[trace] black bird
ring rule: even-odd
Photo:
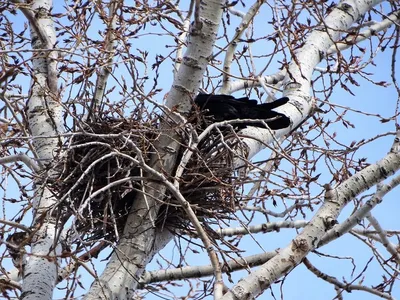
[[[239,119],[258,119],[262,120],[269,119],[274,119],[269,121],[265,121],[269,128],[273,130],[281,129],[290,126],[290,118],[281,113],[271,110],[287,103],[290,98],[284,97],[270,103],[258,104],[257,100],[250,100],[248,97],[236,98],[230,95],[225,95],[199,94],[195,99],[195,103],[201,110],[204,116],[212,118],[213,122],[218,122]],[[248,126],[252,126],[265,128],[265,125],[261,122],[251,122],[247,123],[239,123],[234,125],[240,129],[242,129]]]

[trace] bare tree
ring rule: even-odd
[[[301,265],[334,290],[338,299],[353,291],[387,299],[395,299],[399,284],[399,228],[387,228],[374,210],[399,183],[400,156],[398,123],[400,88],[397,82],[400,10],[398,1],[359,0],[327,1],[230,1],[217,0],[167,1],[73,1],[13,0],[0,3],[1,86],[0,129],[1,156],[2,226],[1,288],[4,298],[51,299],[58,286],[57,297],[71,298],[83,295],[85,299],[139,299],[158,296],[165,299],[177,298],[176,280],[186,280],[183,299],[201,299],[213,295],[214,299],[253,299],[279,283],[283,299],[286,279],[292,270]],[[276,109],[291,119],[290,127],[278,130],[253,126],[252,120],[214,122],[205,127],[202,114],[193,101],[198,92],[245,95],[264,103],[285,95],[291,101]],[[341,238],[350,237],[361,253],[368,249],[371,259],[367,264],[360,263],[356,255],[349,254],[353,272],[326,273],[313,260],[315,254],[339,264],[344,258],[321,248]],[[351,101],[360,93],[361,89],[389,91],[387,99],[364,99],[363,106]],[[271,243],[270,232],[279,232],[282,244]],[[238,281],[234,275],[239,269],[249,271]],[[151,270],[147,267],[156,255],[158,265]],[[174,244],[174,250],[159,253],[168,244]],[[371,74],[372,67],[388,81]],[[343,95],[348,95],[342,103],[334,95]],[[363,282],[373,275],[374,285]],[[375,62],[381,58],[387,61],[387,66]],[[372,272],[368,265],[371,261],[377,265]],[[189,257],[195,257],[197,265],[191,264]],[[389,216],[398,213],[394,206]],[[104,270],[98,267],[105,260]]]

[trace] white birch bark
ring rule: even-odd
[[[328,190],[326,194],[324,203],[306,227],[287,247],[283,249],[274,257],[258,269],[254,271],[248,276],[244,278],[227,293],[223,298],[225,300],[239,300],[250,299],[257,296],[270,286],[273,282],[297,266],[308,253],[318,247],[320,241],[327,231],[335,222],[344,206],[352,199],[364,191],[385,179],[400,169],[400,153],[390,153],[380,161],[364,169],[341,184],[333,190]]]
[[[126,223],[123,236],[99,280],[95,281],[85,299],[131,299],[146,265],[159,250],[173,237],[165,232],[157,232],[154,225],[159,206],[157,200],[162,198],[166,188],[161,184],[149,182],[143,185],[149,195],[146,197],[141,194],[135,200],[129,217]],[[192,106],[191,97],[198,89],[205,69],[208,63],[208,59],[212,51],[221,18],[223,1],[219,0],[201,2],[200,23],[195,22],[191,30],[188,47],[166,102],[168,107],[182,114],[187,114]],[[161,136],[158,142],[158,156],[152,163],[156,172],[162,170],[170,173],[175,163],[179,146],[176,136],[170,132],[168,124],[161,124],[161,129],[167,129],[167,134]],[[166,117],[178,123],[184,120],[172,112]],[[155,241],[162,240],[161,244]]]
[[[245,158],[250,158],[263,149],[265,145],[286,134],[304,120],[312,109],[312,102],[310,98],[310,86],[311,76],[317,65],[324,56],[334,51],[333,42],[338,39],[342,31],[348,28],[360,16],[381,1],[375,0],[349,0],[341,2],[326,19],[320,30],[311,33],[306,44],[296,54],[296,60],[291,63],[287,72],[280,72],[268,79],[274,82],[281,79],[286,73],[284,95],[291,99],[290,103],[277,110],[289,115],[293,123],[291,128],[276,131],[273,136],[269,130],[248,127],[241,132],[249,138],[242,138],[246,148],[244,154]],[[115,250],[102,276],[94,283],[86,297],[88,299],[131,299],[144,269],[156,253],[164,247],[174,236],[169,232],[158,230],[155,225],[160,200],[165,193],[165,183],[146,182],[142,184],[148,196],[140,195],[136,199],[125,228],[121,242]],[[294,267],[313,249],[322,243],[328,226],[336,219],[344,205],[353,197],[400,168],[400,156],[396,153],[390,153],[385,159],[357,174],[331,192],[325,203],[302,233],[277,255],[270,253],[267,260],[271,260],[237,285],[225,295],[223,299],[247,299],[259,294],[278,278]],[[221,16],[223,0],[210,0],[202,2],[201,22],[194,25],[188,45],[188,49],[176,74],[174,84],[167,98],[167,105],[172,111],[165,117],[177,123],[183,122],[184,118],[176,112],[185,116],[192,107],[191,96],[197,92],[204,70],[208,64]],[[55,241],[60,226],[49,216],[42,218],[57,201],[43,181],[37,181],[34,202],[35,213],[33,225],[41,224],[32,242],[31,252],[24,267],[23,282],[21,299],[51,299],[56,280],[60,247]],[[45,52],[32,60],[34,71],[27,111],[30,130],[33,136],[56,136],[62,131],[61,112],[57,91],[55,52]],[[56,41],[51,17],[47,14],[53,4],[50,0],[32,0],[30,10],[36,13],[31,15],[32,49],[51,49]],[[158,141],[158,157],[151,162],[155,171],[170,173],[175,163],[179,146],[175,141],[179,138],[172,134],[168,124],[162,123],[162,129],[166,129],[166,134]],[[38,174],[42,168],[48,166],[58,154],[61,138],[46,138],[34,138],[35,154],[39,160],[39,167],[32,166]],[[199,268],[184,270],[193,276],[212,275],[216,269],[212,266],[207,266],[203,269]],[[159,280],[180,278],[176,274],[183,270],[161,274],[155,274],[150,280],[147,275],[145,282]],[[398,15],[392,14],[389,21],[385,20],[382,24],[385,28],[398,19]],[[226,91],[232,91],[239,87],[230,81]],[[7,159],[20,159],[24,161],[25,157],[12,157]],[[49,172],[46,176],[50,178],[56,174]],[[241,166],[244,162],[238,159],[237,166]],[[242,81],[240,87],[246,86]]]
[[[34,225],[41,227],[34,236],[31,245],[31,250],[24,270],[21,299],[51,299],[57,276],[58,258],[61,252],[61,248],[55,241],[58,228],[55,220],[50,217],[42,218],[57,201],[55,197],[46,186],[44,182],[36,182],[36,188],[34,196]],[[38,58],[32,59],[34,74],[32,79],[27,111],[29,122],[29,128],[33,136],[55,136],[62,131],[61,114],[61,107],[57,98],[56,66],[56,62],[52,59],[54,54],[50,52],[46,54],[42,53],[37,53]],[[52,5],[52,1],[46,0],[36,0],[31,3],[32,14],[30,19],[32,44],[32,49],[45,49],[54,46],[56,39],[52,19],[48,15]],[[36,153],[42,166],[48,166],[54,158],[60,146],[60,138],[36,138],[33,143]],[[42,35],[38,33],[37,26],[46,36],[45,41]],[[49,178],[55,174],[48,174]]]
[[[302,233],[277,255],[250,275],[244,278],[227,293],[223,296],[224,300],[252,299],[261,293],[276,280],[296,266],[309,252],[317,247],[319,241],[326,232],[328,224],[336,219],[344,205],[356,195],[384,179],[400,167],[400,155],[391,153],[375,165],[369,167],[358,173],[342,184],[336,190],[335,201],[326,201]],[[311,108],[309,99],[312,73],[314,69],[324,56],[333,43],[338,40],[342,32],[350,27],[360,16],[382,1],[360,0],[346,0],[339,3],[326,18],[320,31],[315,31],[311,33],[303,47],[295,54],[296,58],[290,63],[287,77],[285,81],[284,96],[288,96],[291,100],[289,104],[278,110],[290,116],[296,127],[307,115]],[[270,142],[274,139],[267,130],[259,129],[246,129],[242,131],[247,133],[253,137],[244,140],[248,150],[248,157],[251,157],[262,149],[265,145],[259,141],[266,143]],[[275,139],[287,133],[291,129],[276,130]]]
[[[309,114],[312,109],[313,102],[310,97],[311,77],[316,66],[329,52],[333,42],[338,40],[343,32],[349,28],[352,24],[372,7],[384,0],[377,0],[369,1],[363,0],[351,0],[347,1],[342,1],[324,21],[319,30],[314,30],[308,38],[305,45],[295,53],[295,59],[290,63],[289,68],[283,83],[284,89],[283,96],[289,97],[290,102],[284,106],[275,109],[291,117],[292,123],[292,127],[274,131],[274,137],[269,130],[260,128],[248,127],[240,132],[249,137],[242,139],[245,149],[245,157],[250,158],[266,147],[264,146],[270,143],[288,133],[302,122]],[[246,163],[240,159],[236,161],[236,166],[241,166]]]

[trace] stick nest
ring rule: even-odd
[[[66,219],[72,215],[76,216],[75,227],[83,241],[95,241],[101,238],[115,243],[121,234],[130,211],[138,194],[143,191],[143,182],[149,179],[140,166],[138,152],[148,164],[151,154],[155,152],[154,144],[161,133],[156,120],[144,125],[133,119],[106,119],[95,122],[88,123],[68,140],[64,157],[58,165],[60,172],[57,188],[60,198],[67,203],[67,211],[63,210],[62,217]],[[195,148],[180,180],[180,191],[201,220],[209,222],[216,219],[228,219],[238,202],[236,194],[234,171],[232,166],[233,158],[230,149],[238,145],[236,138],[227,139],[220,131],[215,131]],[[157,222],[160,226],[191,231],[186,214],[168,190],[163,200],[165,202],[160,209]],[[182,146],[178,155],[177,165],[179,164],[186,147]],[[182,141],[188,140],[187,135],[181,129]]]

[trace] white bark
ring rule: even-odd
[[[384,196],[394,188],[400,184],[400,176],[397,176],[390,181],[390,182],[379,187],[379,188],[373,197],[370,199],[359,209],[347,219],[339,225],[330,230],[325,234],[320,243],[319,247],[320,247],[340,237],[351,230],[351,229],[357,225],[359,221],[365,218],[377,204],[381,203]]]
[[[290,116],[293,124],[290,128],[281,129],[274,132],[275,137],[272,136],[270,131],[266,129],[248,127],[240,132],[249,137],[242,139],[246,149],[246,158],[250,158],[266,147],[264,146],[270,143],[274,140],[288,133],[302,122],[309,114],[312,108],[313,103],[310,97],[311,77],[314,70],[317,65],[326,54],[333,44],[333,42],[338,40],[343,31],[347,29],[359,18],[372,7],[383,1],[381,0],[368,1],[364,0],[349,0],[347,1],[342,1],[324,21],[320,31],[314,30],[308,38],[305,45],[295,53],[295,59],[290,64],[285,80],[283,81],[284,89],[283,96],[289,97],[290,102],[284,106],[278,108],[275,110]],[[243,165],[245,161],[238,159],[235,165],[239,167]]]
[[[334,189],[327,191],[325,202],[302,232],[285,248],[281,250],[278,254],[258,269],[254,271],[248,276],[244,278],[227,293],[223,298],[225,300],[232,299],[230,300],[248,299],[258,295],[272,284],[276,280],[294,268],[307,254],[318,246],[319,242],[324,235],[326,231],[334,222],[340,213],[343,207],[353,198],[374,185],[380,182],[400,169],[400,154],[396,153],[389,153],[385,158],[375,164],[364,169],[347,180]]]
[[[28,156],[26,154],[20,153],[20,154],[9,156],[2,158],[0,158],[0,164],[5,164],[13,162],[21,161],[33,171],[36,173],[38,173],[40,169],[37,165],[35,161],[33,160]]]
[[[387,236],[387,232],[383,229],[379,223],[379,222],[370,212],[367,216],[367,218],[370,223],[378,233],[378,234],[383,245],[392,256],[392,260],[396,261],[397,265],[398,264],[400,263],[400,256],[397,249],[397,246],[391,243]]]
[[[335,189],[337,194],[334,201],[326,201],[303,232],[275,257],[235,285],[229,292],[224,295],[223,300],[229,300],[247,299],[257,296],[272,284],[275,280],[295,267],[309,252],[315,248],[327,229],[327,223],[336,219],[344,205],[356,195],[387,177],[400,167],[400,155],[391,153],[385,159],[373,166],[367,168],[355,175]],[[290,103],[276,110],[291,116],[294,126],[298,125],[307,115],[311,108],[309,99],[311,76],[315,67],[334,42],[339,39],[341,32],[349,28],[359,17],[382,1],[358,0],[347,0],[339,3],[337,7],[328,15],[321,30],[312,32],[303,47],[295,54],[296,58],[290,63],[287,77],[285,83],[284,96],[291,98]],[[260,129],[256,130],[245,129],[241,132],[251,134],[252,138],[244,139],[248,152],[248,157],[252,157],[264,147],[264,143],[272,142],[273,138],[267,130]],[[290,129],[276,130],[276,138],[288,133]]]
[[[234,56],[237,46],[238,41],[241,37],[244,31],[247,30],[249,25],[252,21],[254,17],[258,12],[261,6],[265,2],[261,1],[256,1],[250,8],[247,13],[242,15],[242,20],[239,26],[236,28],[234,37],[232,39],[225,55],[224,64],[223,71],[224,69],[223,80],[223,86],[218,92],[222,94],[226,94],[227,90],[230,85],[231,77],[231,67]]]
[[[117,26],[117,7],[121,5],[123,1],[114,1],[109,2],[109,13],[108,17],[110,18],[109,22],[107,25],[107,33],[105,39],[105,46],[106,50],[103,54],[105,58],[104,66],[100,68],[99,74],[96,81],[96,85],[95,92],[91,105],[89,113],[89,120],[91,115],[96,119],[98,111],[102,108],[100,106],[102,102],[106,88],[107,82],[111,71],[111,67],[114,56],[115,48],[115,36],[114,32]]]
[[[342,41],[336,44],[331,46],[326,52],[326,56],[328,56],[338,52],[349,48],[356,44],[365,40],[369,38],[378,32],[386,30],[390,27],[395,25],[400,19],[400,11],[396,11],[386,17],[383,21],[373,24],[366,30],[358,34],[355,39],[349,37]],[[240,79],[242,80],[228,81],[227,80],[226,85],[223,90],[220,90],[221,93],[229,94],[248,88],[257,87],[263,85],[256,79]],[[271,75],[267,75],[262,77],[263,84],[270,85],[275,85],[284,80],[285,75],[287,74],[286,70],[281,70],[276,73]]]
[[[131,240],[126,240],[116,248],[99,280],[95,281],[88,293],[85,295],[85,299],[132,299],[135,286],[137,285],[144,268],[151,260],[156,253],[166,246],[173,236],[167,231],[157,231],[148,229],[149,233],[137,231],[135,238],[131,239],[132,243],[127,243]],[[142,215],[139,214],[135,217],[144,219]],[[122,253],[121,249],[127,251]],[[142,224],[141,228],[145,227]],[[148,228],[150,226],[146,224]]]
[[[173,269],[169,269],[153,271],[144,273],[141,280],[141,284],[145,284],[170,280],[177,280],[193,278],[199,278],[213,275],[214,271],[214,267],[211,265],[207,265],[205,266],[190,266]],[[266,262],[276,255],[276,252],[272,251],[254,255],[246,257],[237,258],[228,261],[221,266],[224,270],[228,270],[231,272],[238,270],[243,270],[244,268],[256,266]]]
[[[390,182],[379,186],[377,191],[374,196],[352,215],[342,223],[325,233],[318,244],[318,248],[340,237],[351,230],[361,234],[360,230],[352,230],[361,220],[368,216],[370,212],[376,205],[381,203],[384,196],[400,184],[400,176],[395,176]],[[178,280],[192,278],[198,278],[213,275],[213,267],[209,265],[207,266],[191,266],[173,269],[145,272],[142,277],[141,284],[171,280]],[[216,230],[216,233],[222,236],[232,236],[274,231],[283,228],[303,228],[311,221],[301,220],[296,221],[287,221],[267,223],[253,226],[232,228],[227,228]],[[247,267],[258,266],[274,257],[279,252],[269,252],[255,255],[227,262],[230,271],[239,270]],[[396,246],[388,241],[386,233],[382,228],[376,228],[378,225],[372,223],[380,235],[367,236],[383,243],[393,257],[398,259],[395,250]],[[396,148],[392,148],[392,153],[399,150]],[[330,193],[338,194],[337,190]],[[382,178],[387,175],[384,171]]]
[[[61,252],[61,248],[56,242],[57,225],[55,220],[49,217],[43,218],[43,214],[47,214],[49,207],[54,206],[57,200],[47,187],[38,182],[34,197],[34,224],[41,227],[34,236],[31,245],[31,252],[24,271],[21,299],[51,299],[57,276],[58,258]],[[57,98],[56,81],[56,63],[52,58],[54,53],[50,53],[39,55],[33,61],[34,79],[32,80],[27,112],[29,121],[29,127],[33,136],[55,136],[62,131],[61,114],[61,107]],[[41,49],[54,46],[56,39],[52,19],[47,15],[52,6],[52,1],[46,0],[36,0],[31,3],[31,8],[35,13],[30,16],[36,19],[30,19],[32,44],[33,49]],[[42,164],[46,165],[52,162],[59,148],[60,138],[35,138],[33,145]],[[38,26],[41,30],[41,35],[34,29]],[[44,32],[46,39],[40,38]]]
[[[143,185],[149,195],[145,197],[141,195],[136,198],[129,217],[126,224],[123,236],[99,280],[95,281],[85,299],[127,299],[131,298],[145,266],[160,249],[156,245],[155,239],[161,234],[160,239],[164,242],[159,244],[162,248],[171,236],[164,236],[165,233],[157,233],[154,224],[159,206],[157,200],[162,198],[166,188],[161,184],[149,182]],[[192,106],[190,95],[197,91],[213,47],[221,18],[223,1],[219,0],[201,2],[201,25],[192,28],[188,47],[166,102],[168,108],[175,108],[180,113],[187,114]],[[153,165],[156,171],[162,170],[170,173],[174,165],[179,145],[176,141],[176,136],[167,130],[168,134],[161,136],[158,142],[159,155],[153,161]],[[182,122],[182,118],[170,113],[166,118],[174,119],[176,123]],[[169,125],[161,124],[162,129],[169,129]]]
[[[376,23],[372,25],[366,30],[357,35],[357,37],[355,38],[348,37],[343,41],[334,46],[331,46],[328,50],[326,54],[329,55],[335,53],[339,50],[340,51],[344,50],[369,38],[373,35],[378,32],[383,31],[396,24],[400,19],[400,11],[398,10],[387,16],[383,21]]]
[[[274,281],[294,267],[313,249],[349,230],[355,225],[358,217],[364,217],[392,187],[392,183],[386,186],[372,199],[343,225],[328,231],[343,207],[356,195],[400,168],[400,155],[392,152],[383,160],[365,169],[328,193],[327,200],[304,230],[289,246],[278,253],[264,253],[262,262],[270,261],[241,282],[225,295],[223,299],[247,299],[259,294]],[[243,159],[236,160],[236,166],[242,166],[244,161],[252,157],[268,144],[287,134],[308,116],[313,105],[310,95],[311,75],[322,58],[349,45],[344,44],[332,45],[356,19],[380,1],[376,0],[347,0],[340,3],[326,19],[320,29],[310,34],[306,44],[296,54],[296,60],[291,63],[288,70],[283,70],[264,79],[273,85],[284,80],[284,95],[291,99],[290,103],[276,110],[290,115],[293,125],[289,128],[273,132],[259,128],[246,128],[241,133],[245,147],[241,152]],[[146,178],[151,179],[141,184],[145,193],[137,196],[120,243],[115,250],[103,274],[93,285],[87,295],[86,299],[132,299],[144,269],[151,260],[174,236],[170,232],[159,230],[155,224],[160,203],[170,182],[153,181],[152,171],[147,170]],[[170,110],[164,116],[170,124],[162,123],[161,130],[165,130],[157,145],[158,155],[150,164],[157,173],[170,175],[175,164],[179,146],[176,140],[180,139],[170,128],[182,123],[192,107],[192,96],[196,93],[210,57],[221,17],[223,0],[202,1],[202,11],[192,30],[185,56],[178,61],[173,86],[167,97],[167,106]],[[32,60],[34,73],[27,109],[30,131],[35,138],[33,142],[35,148],[32,152],[40,159],[36,163],[23,154],[0,159],[0,164],[21,160],[39,175],[43,165],[49,165],[59,153],[61,138],[53,138],[62,132],[61,109],[58,98],[55,53],[45,51]],[[37,181],[34,202],[34,224],[38,230],[33,238],[31,251],[26,256],[21,299],[51,299],[56,282],[60,247],[55,241],[61,228],[48,213],[50,207],[57,205],[58,201],[42,181]],[[51,18],[47,14],[52,4],[51,0],[34,0],[22,6],[25,14],[31,22],[33,49],[51,49],[56,41]],[[214,260],[212,265],[146,273],[141,283],[213,275],[219,272]],[[234,235],[273,230],[274,226],[285,227],[305,227],[305,220],[219,230],[219,234]],[[373,25],[354,41],[358,42],[374,34],[374,30],[383,30],[399,19],[398,11],[381,22]],[[241,80],[231,83],[225,75],[224,91],[228,93],[248,86],[261,85],[255,80]],[[260,263],[260,254],[246,260],[242,259],[227,262],[232,269],[240,268],[247,263],[252,266]],[[381,236],[375,235],[399,261],[395,249],[386,238],[386,232],[376,222],[375,225]],[[108,73],[106,68],[96,88],[95,104],[101,102]],[[109,31],[108,52],[113,50],[113,32]],[[234,53],[233,45],[226,57],[228,64]],[[257,1],[253,7],[258,9],[263,1]],[[46,175],[51,179],[55,174],[50,172]],[[243,24],[247,25],[250,19],[246,19]],[[189,23],[189,17],[185,21],[186,27]],[[197,6],[201,1],[193,1]]]

